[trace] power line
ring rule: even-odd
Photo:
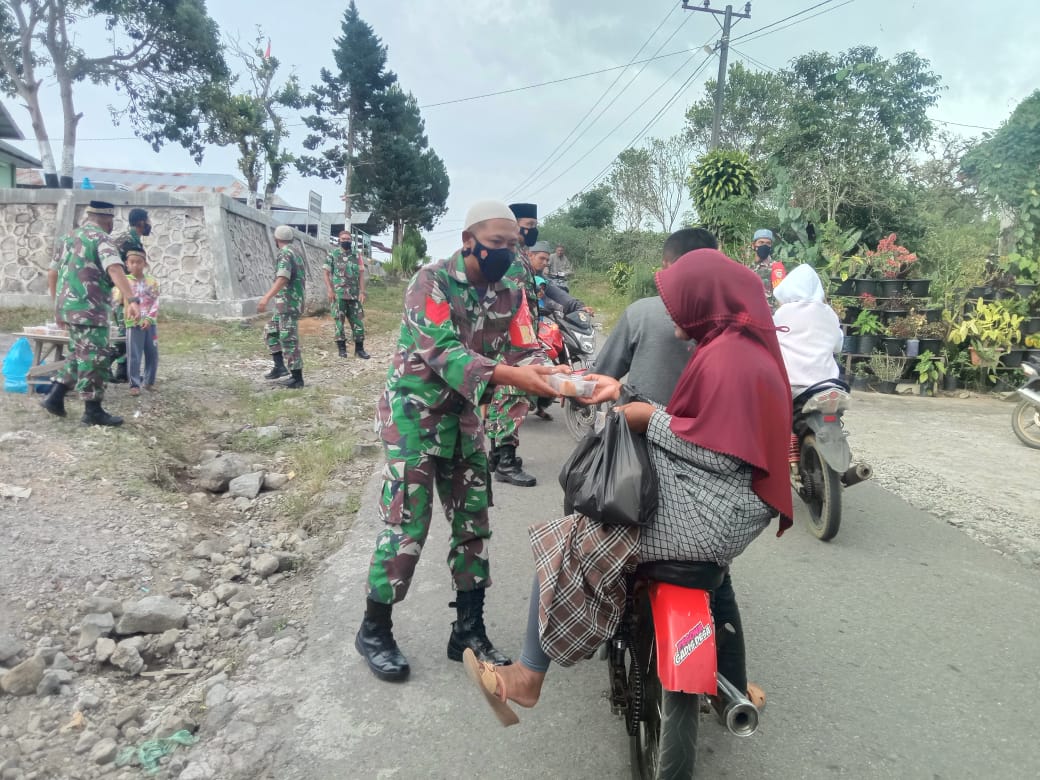
[[[819,16],[835,11],[856,1],[854,0],[846,0],[840,4],[823,10],[811,16],[796,20],[785,26],[763,32],[766,28],[761,28],[734,39],[734,41],[742,41],[749,43],[808,21]],[[808,9],[799,13],[804,13],[812,9]],[[828,3],[834,0],[827,0]]]
[[[648,65],[649,61],[645,62],[637,74],[604,108],[581,133],[574,137],[582,125],[621,79],[628,68],[656,35],[676,10],[677,6],[673,4],[670,10],[609,86],[605,90],[567,135],[542,162],[505,196],[503,200],[508,200],[510,196],[532,183],[552,165],[565,155],[581,137],[591,129],[602,116],[639,76]],[[682,27],[681,24],[657,49],[654,54],[657,55]],[[562,148],[573,136],[574,140],[568,147]]]
[[[834,2],[834,0],[821,0],[823,1],[781,19],[732,39],[732,42],[740,41],[758,33],[765,31],[810,12],[811,11]]]

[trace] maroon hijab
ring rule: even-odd
[[[792,406],[790,388],[771,315],[758,274],[713,249],[691,251],[655,275],[656,285],[672,320],[697,342],[697,349],[680,377],[666,410],[672,415],[671,430],[681,438],[709,450],[737,458],[754,467],[753,491],[781,517],[778,536],[792,524],[793,506],[787,457],[792,425]]]

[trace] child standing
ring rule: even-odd
[[[135,396],[139,395],[142,381],[146,390],[154,390],[158,363],[157,326],[159,283],[146,271],[147,263],[145,253],[132,249],[127,255],[126,261],[130,275],[129,281],[135,297],[139,298],[140,316],[135,320],[127,320],[128,357],[128,369],[131,395]]]

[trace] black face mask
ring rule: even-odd
[[[759,245],[756,249],[756,254],[758,258],[762,261],[767,260],[771,256],[772,252],[772,246],[768,245]]]
[[[521,237],[523,238],[525,246],[532,247],[537,241],[539,232],[537,227],[529,228],[521,227],[520,230]]]
[[[497,282],[507,273],[515,258],[515,249],[508,247],[493,249],[485,246],[477,240],[472,250],[468,249],[463,250],[463,256],[473,255],[477,259],[480,270],[486,281],[493,283]]]
[[[351,247],[352,247],[352,243],[348,241],[349,242],[340,242],[340,246],[345,250],[350,251]]]
[[[150,223],[145,225],[139,230],[139,234],[143,237],[151,236],[150,235],[152,231],[152,227]]]

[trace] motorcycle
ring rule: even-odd
[[[850,487],[872,477],[872,468],[864,463],[852,465],[852,456],[843,425],[843,413],[849,408],[850,398],[848,385],[838,380],[827,380],[809,387],[794,399],[793,431],[790,456],[792,487],[809,509],[810,519],[810,530],[819,540],[828,541],[838,533],[841,520],[841,487]]]
[[[569,274],[547,274],[545,278],[550,282],[564,291],[569,293],[569,286],[568,282]]]
[[[607,645],[611,711],[624,719],[629,736],[633,778],[640,780],[694,777],[699,723],[704,695],[710,697],[711,706],[730,733],[740,737],[750,737],[758,728],[759,713],[756,707],[717,671],[716,642],[726,642],[727,632],[718,637],[710,608],[710,592],[721,584],[726,570],[712,563],[668,561],[642,564],[637,570],[628,589],[625,609],[616,632]]]
[[[1021,398],[1012,414],[1012,427],[1017,437],[1028,447],[1040,449],[1040,361],[1029,361],[1022,364],[1022,369],[1026,376],[1026,383],[1015,392]]]
[[[566,314],[554,313],[546,315],[542,319],[548,319],[555,324],[562,338],[562,347],[559,351],[557,363],[571,366],[575,374],[582,374],[590,368],[596,351],[596,335],[591,316],[584,311],[579,310]],[[593,425],[597,408],[583,404],[572,398],[561,398],[564,420],[569,432],[577,440],[581,440]]]

